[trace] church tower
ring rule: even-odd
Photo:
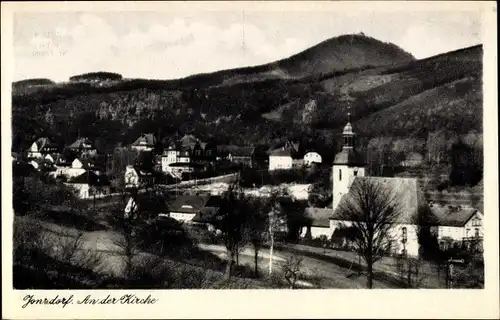
[[[355,134],[352,129],[352,125],[350,123],[350,113],[348,113],[348,121],[343,130],[342,137],[343,135],[343,146],[341,151],[335,157],[332,170],[333,196],[333,210],[335,210],[344,194],[348,193],[350,187],[353,181],[356,176],[365,176],[365,164],[361,155],[356,152],[355,147]]]

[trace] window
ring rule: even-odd
[[[405,243],[407,242],[407,229],[406,227],[402,227],[402,242]]]
[[[356,170],[354,170],[354,176],[357,176],[358,171]]]
[[[340,168],[339,170],[339,181],[343,180],[342,179],[342,172]]]
[[[480,220],[478,218],[474,218],[472,221],[472,226],[476,227],[480,226]]]
[[[479,238],[480,234],[479,233],[479,228],[475,228],[475,237],[478,238]]]
[[[468,237],[468,235],[470,231],[470,229],[468,228],[466,228],[465,233],[466,231],[465,236],[466,237]]]
[[[211,156],[211,150],[207,150],[206,153],[207,156]]]

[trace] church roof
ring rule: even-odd
[[[354,133],[352,129],[352,126],[349,121],[344,128],[343,131],[343,133],[341,134],[346,135],[354,135]]]
[[[340,152],[336,155],[334,160],[334,164],[339,165],[364,165],[365,163],[363,157],[353,148],[343,148],[341,152]]]

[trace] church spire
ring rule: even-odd
[[[354,144],[354,135],[355,135],[352,129],[352,126],[350,122],[350,112],[348,112],[347,115],[347,119],[348,119],[347,123],[344,128],[342,134],[344,141],[343,149],[348,148],[352,148],[354,147],[353,142]]]

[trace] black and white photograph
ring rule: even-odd
[[[489,183],[497,183],[497,173],[486,169],[484,117],[489,117],[484,98],[485,49],[482,5],[442,10],[375,10],[376,4],[363,9],[322,11],[320,4],[305,11],[288,9],[285,1],[279,10],[247,10],[232,6],[225,10],[211,10],[208,1],[203,10],[179,9],[168,11],[168,1],[158,10],[66,10],[22,10],[11,14],[10,108],[10,144],[2,144],[3,163],[11,155],[12,187],[12,290],[73,290],[272,289],[281,291],[315,289],[485,289],[485,251],[489,214],[498,217],[498,208],[487,207],[484,194]]]

